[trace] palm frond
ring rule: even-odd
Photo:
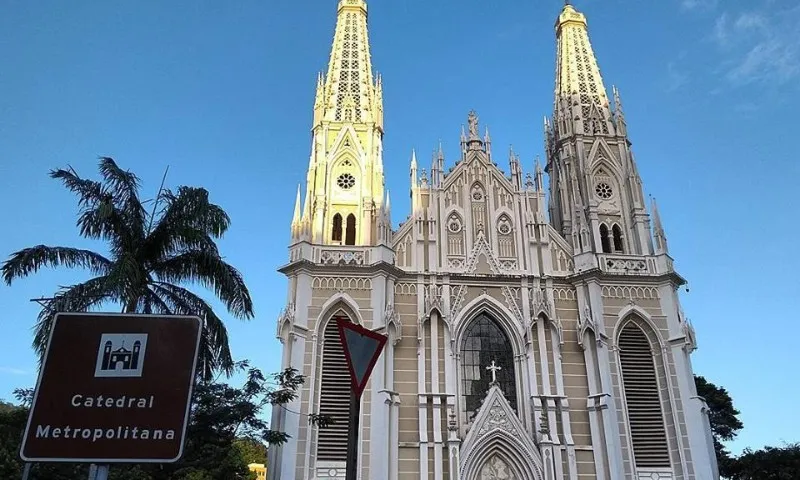
[[[232,266],[222,260],[217,252],[197,251],[189,251],[153,265],[151,270],[159,280],[172,283],[194,282],[212,290],[234,316],[238,318],[248,319],[253,317],[253,303],[241,273]]]
[[[55,315],[60,312],[84,312],[110,299],[114,299],[115,295],[113,279],[107,276],[100,276],[79,284],[63,288],[44,304],[38,316],[37,322],[34,328],[34,334],[33,347],[39,355],[43,355],[47,344]]]
[[[187,289],[164,282],[154,282],[150,287],[169,307],[174,315],[196,315],[202,318],[204,322],[201,342],[199,363],[203,378],[213,378],[214,371],[221,370],[228,375],[232,374],[235,366],[230,350],[227,330],[223,322],[216,314],[207,302]]]
[[[164,206],[159,213],[158,221],[148,237],[144,249],[147,259],[160,260],[185,251],[196,250],[218,251],[214,238],[218,238],[226,232],[230,224],[229,216],[218,206],[208,202],[208,192],[203,188],[180,187],[177,194],[165,188],[159,196],[160,204]]]
[[[114,203],[124,215],[126,222],[124,222],[134,237],[144,238],[145,233],[146,211],[139,197],[140,180],[134,173],[121,169],[111,157],[100,157],[99,170],[114,199]]]
[[[99,254],[88,250],[66,247],[55,247],[39,245],[14,252],[2,267],[2,276],[8,286],[15,278],[24,277],[39,270],[43,267],[55,267],[62,266],[70,268],[80,267],[88,269],[94,274],[106,274],[111,265],[111,261]]]
[[[81,197],[79,203],[81,207],[95,204],[108,196],[108,194],[103,187],[101,183],[79,177],[71,168],[67,169],[59,169],[51,170],[49,174],[51,178],[58,179],[71,191],[78,194]]]

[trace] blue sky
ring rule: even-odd
[[[0,21],[0,200],[0,257],[36,243],[98,247],[76,235],[74,198],[46,175],[49,169],[69,164],[86,177],[95,175],[97,155],[111,156],[143,178],[145,195],[153,196],[168,165],[168,186],[203,185],[231,215],[234,225],[220,245],[228,260],[242,270],[256,302],[256,320],[229,322],[233,352],[270,372],[279,368],[279,344],[275,339],[275,319],[285,303],[285,281],[275,268],[285,263],[295,189],[306,172],[316,72],[326,68],[335,19],[335,1],[198,1],[80,2],[6,1]],[[731,450],[799,440],[800,422],[793,404],[800,391],[793,371],[800,358],[796,345],[798,301],[797,212],[791,209],[800,171],[790,139],[795,138],[800,97],[800,8],[796,0],[602,0],[575,0],[576,6],[588,15],[591,37],[607,87],[616,84],[622,92],[631,138],[647,194],[657,197],[677,268],[689,281],[689,293],[683,293],[684,310],[696,327],[700,348],[693,357],[695,371],[730,391],[746,426]],[[373,65],[384,77],[386,122],[385,161],[395,223],[405,218],[408,207],[408,162],[413,147],[424,163],[440,138],[450,165],[457,156],[460,127],[472,107],[490,128],[497,162],[503,166],[510,143],[531,170],[535,156],[542,154],[541,118],[551,112],[554,77],[554,21],[562,4],[558,1],[407,0],[369,3]],[[46,271],[8,287],[1,285],[0,398],[9,398],[12,389],[35,384],[36,362],[29,345],[38,306],[27,301],[85,277],[82,272]]]

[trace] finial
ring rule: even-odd
[[[411,168],[412,170],[416,171],[417,167],[417,162],[415,150],[416,149],[412,149]]]
[[[298,223],[301,219],[301,186],[302,185],[298,184],[293,220],[293,224]]]

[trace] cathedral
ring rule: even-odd
[[[328,72],[318,76],[313,112],[312,139],[306,183],[296,198],[288,262],[278,270],[288,278],[287,305],[277,320],[277,335],[282,345],[282,368],[294,367],[307,377],[296,401],[273,411],[272,428],[289,433],[289,443],[269,449],[269,479],[344,479],[351,383],[335,321],[343,318],[389,337],[362,397],[358,477],[365,480],[718,480],[707,406],[695,389],[690,355],[696,347],[694,330],[682,312],[677,289],[686,282],[675,270],[655,201],[647,207],[618,90],[606,90],[589,38],[586,17],[567,1],[555,23],[557,54],[554,110],[544,126],[546,161],[527,174],[512,152],[507,173],[499,169],[475,112],[466,112],[459,158],[448,165],[440,149],[429,168],[422,168],[413,154],[410,160],[411,213],[393,230],[390,201],[384,187],[382,80],[372,74],[366,0],[339,0]],[[335,423],[322,429],[308,422],[313,413],[333,416]]]

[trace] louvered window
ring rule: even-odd
[[[620,334],[619,345],[624,387],[636,466],[640,467],[670,467],[669,453],[653,356],[648,339],[642,330],[633,323],[629,323]]]
[[[349,374],[337,327],[337,318],[343,317],[334,317],[328,324],[324,332],[324,341],[322,361],[322,372],[319,414],[330,415],[334,420],[334,424],[318,429],[318,459],[328,461],[346,461],[346,456],[350,394],[351,390]]]

